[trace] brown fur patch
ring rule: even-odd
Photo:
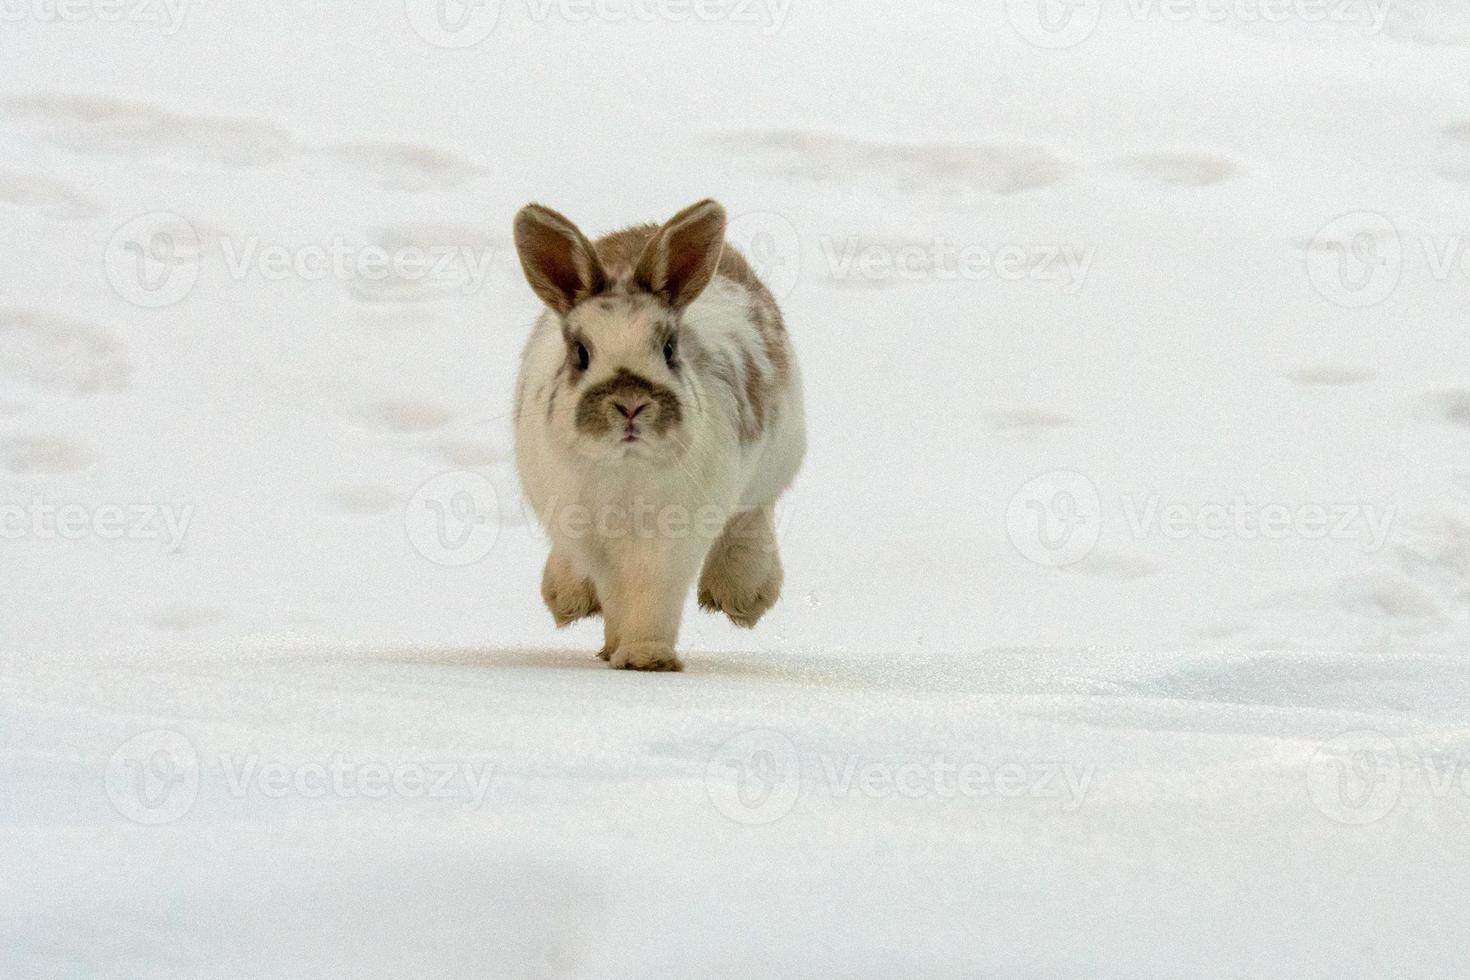
[[[752,353],[747,350],[742,352],[744,372],[744,384],[745,404],[749,413],[742,413],[741,439],[743,443],[753,442],[763,433],[766,422],[768,397],[769,393],[767,383]]]
[[[646,396],[657,406],[657,412],[649,425],[656,435],[662,435],[682,421],[682,411],[677,396],[667,388],[622,368],[616,375],[588,389],[580,398],[576,412],[576,426],[581,431],[594,437],[607,435],[614,427],[607,410],[609,401],[619,396]]]
[[[608,234],[596,240],[592,245],[609,279],[615,281],[629,279],[644,249],[660,228],[655,224],[642,224]]]

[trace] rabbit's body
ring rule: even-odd
[[[559,626],[601,611],[606,626],[603,654],[616,668],[679,669],[674,649],[685,599],[698,576],[700,603],[750,627],[778,598],[783,578],[775,541],[773,505],[797,473],[806,446],[799,371],[776,303],[739,254],[723,245],[724,214],[715,204],[704,201],[662,226],[642,226],[589,242],[562,216],[532,205],[517,218],[517,242],[529,281],[550,308],[539,319],[524,353],[515,409],[517,461],[524,491],[552,541],[542,592]]]

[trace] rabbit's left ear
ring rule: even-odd
[[[532,203],[521,210],[513,221],[515,242],[525,275],[533,290],[548,306],[564,316],[579,302],[602,291],[606,284],[606,275],[593,246],[573,223],[560,212]]]
[[[690,304],[703,292],[715,275],[723,252],[726,217],[724,209],[715,201],[707,199],[684,209],[666,223],[646,246],[638,262],[635,273],[636,280],[641,287],[665,300],[671,308],[680,309]]]

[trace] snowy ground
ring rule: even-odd
[[[1470,7],[1463,0],[1177,5],[1135,0],[877,3],[510,0],[436,12],[434,5],[85,0],[62,9],[28,0],[0,5],[0,568],[0,978],[1143,976],[1465,977],[1470,838]],[[781,295],[808,381],[812,454],[781,515],[788,597],[753,634],[691,612],[685,675],[637,677],[602,668],[594,625],[555,634],[535,589],[545,548],[523,517],[509,456],[510,383],[535,307],[508,244],[510,215],[538,198],[597,231],[664,216],[706,194],[727,204],[740,242]]]

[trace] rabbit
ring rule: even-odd
[[[533,203],[514,218],[514,240],[526,279],[545,307],[522,355],[514,416],[516,464],[524,493],[552,544],[542,577],[542,595],[558,628],[600,613],[605,628],[601,658],[618,670],[677,671],[683,668],[675,649],[686,599],[697,578],[699,605],[751,628],[778,600],[784,579],[775,536],[774,504],[795,478],[807,448],[801,377],[776,300],[740,254],[725,242],[726,213],[718,203],[704,199],[664,223],[635,226],[591,241],[563,214]]]

